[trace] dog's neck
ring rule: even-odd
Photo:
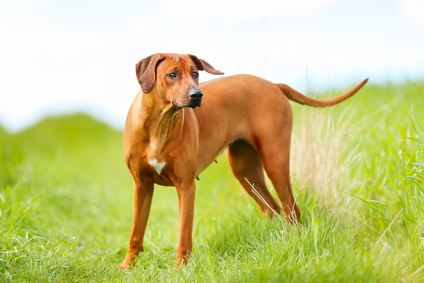
[[[142,108],[146,115],[143,127],[143,130],[147,133],[151,149],[157,154],[162,151],[163,148],[171,138],[176,136],[182,129],[184,122],[185,113],[184,109],[177,109],[170,103],[159,101],[149,93],[150,94],[143,94],[142,103]]]

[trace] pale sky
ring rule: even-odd
[[[277,83],[285,83],[302,92],[320,91],[331,88],[343,91],[368,76],[373,84],[388,81],[401,82],[406,79],[424,79],[424,0],[390,0],[380,1],[358,0],[254,0],[173,1],[167,0],[152,1],[120,0],[77,0],[71,1],[49,0],[16,0],[0,2],[0,123],[11,131],[17,131],[34,123],[46,115],[84,111],[121,130],[129,107],[140,88],[135,76],[135,64],[141,59],[157,52],[184,53],[194,54],[207,61],[227,76],[243,73],[253,74]],[[201,82],[215,77],[201,72]]]

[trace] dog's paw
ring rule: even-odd
[[[131,265],[121,264],[114,267],[117,269],[122,269],[120,270],[129,269],[131,268]]]
[[[119,265],[115,266],[116,269],[122,269],[120,270],[129,269],[132,267],[133,263],[128,262],[130,263],[128,263],[124,261],[125,262],[123,262]]]

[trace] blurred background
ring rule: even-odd
[[[204,1],[182,0],[178,1],[94,0],[61,1],[57,0],[16,0],[0,2],[0,122],[8,131],[15,132],[35,123],[47,115],[78,112],[85,112],[117,129],[122,129],[129,106],[140,88],[135,77],[135,64],[141,59],[157,52],[188,53],[197,55],[228,75],[247,73],[259,76],[275,82],[285,83],[303,92],[322,91],[330,88],[342,91],[368,76],[372,83],[399,82],[424,78],[424,1],[418,0],[320,0]],[[201,82],[214,77],[202,72]]]

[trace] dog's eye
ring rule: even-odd
[[[176,74],[178,73],[172,72],[168,74],[169,77],[174,79],[177,78],[178,75]]]
[[[195,79],[199,76],[198,72],[193,72],[192,75],[194,79],[195,77]]]

